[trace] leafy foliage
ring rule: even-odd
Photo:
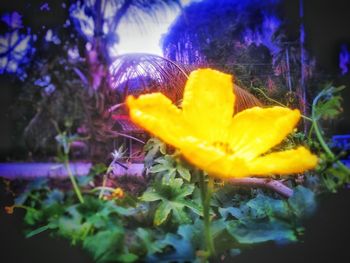
[[[242,203],[239,207],[233,207],[219,208],[219,212],[225,221],[227,230],[238,243],[245,244],[252,244],[270,241],[283,242],[292,242],[296,241],[301,233],[302,228],[295,225],[302,218],[313,213],[315,206],[315,201],[313,192],[303,186],[298,186],[295,190],[294,195],[288,200],[275,199],[260,193],[254,198]]]
[[[169,181],[169,183],[165,183],[155,184],[151,187],[146,190],[140,199],[147,202],[161,201],[155,213],[154,220],[154,225],[160,225],[165,222],[170,214],[171,213],[174,218],[179,224],[190,223],[191,219],[184,209],[187,208],[198,214],[201,214],[201,209],[199,205],[188,198],[194,191],[194,185],[189,184],[185,184],[181,178],[174,178]]]
[[[21,80],[25,79],[27,75],[25,72],[24,67],[25,65],[30,59],[35,50],[32,46],[34,39],[33,35],[31,33],[29,28],[25,29],[22,23],[22,16],[16,12],[4,14],[1,18],[2,22],[6,23],[7,31],[4,35],[0,35],[0,74],[5,74],[5,73],[18,75]]]
[[[320,96],[320,100],[318,100],[316,105],[315,106],[315,116],[318,120],[319,119],[321,118],[325,120],[334,119],[339,116],[340,113],[341,115],[342,109],[341,104],[342,98],[339,92],[343,90],[346,86],[341,86],[336,88],[331,86],[322,91],[319,95]]]
[[[169,31],[163,42],[163,49],[166,56],[171,59],[180,63],[185,64],[207,66],[231,73],[236,77],[237,84],[244,87],[259,86],[268,86],[269,83],[280,86],[284,85],[284,81],[279,79],[274,76],[273,61],[283,45],[280,43],[279,38],[281,22],[275,15],[274,11],[278,5],[278,1],[233,1],[222,0],[218,1],[207,1],[195,2],[184,8],[185,16],[179,16]],[[202,19],[197,19],[199,15]]]
[[[338,93],[343,90],[345,86],[335,87],[327,85],[314,99],[312,106],[312,129],[314,129],[318,143],[313,143],[313,145],[317,150],[321,152],[320,157],[320,164],[317,172],[319,173],[322,179],[323,186],[332,192],[336,192],[338,188],[343,186],[345,184],[350,182],[350,169],[338,160],[340,158],[334,154],[324,138],[325,136],[325,131],[321,129],[325,120],[333,120],[338,117],[342,110],[341,105],[341,95]]]
[[[72,244],[80,245],[90,253],[96,262],[135,262],[141,260],[148,262],[167,262],[172,261],[181,262],[205,260],[203,210],[198,191],[198,179],[189,165],[180,160],[176,152],[170,155],[159,141],[152,139],[145,147],[149,156],[149,172],[152,176],[149,186],[136,202],[130,202],[119,199],[106,200],[97,198],[94,191],[85,192],[84,203],[77,204],[72,191],[63,191],[51,186],[45,181],[32,182],[18,199],[17,204],[27,208],[25,221],[29,229],[27,238],[45,231],[70,239]],[[214,183],[211,187],[214,194],[211,204],[211,224],[212,234],[215,244],[223,244],[216,247],[217,253],[228,253],[232,256],[239,254],[246,244],[252,245],[265,242],[275,242],[280,243],[295,242],[302,237],[303,231],[302,223],[304,218],[311,215],[315,209],[315,194],[309,189],[301,185],[294,187],[294,195],[288,199],[260,190],[246,191]],[[105,171],[106,167],[100,165],[95,167],[96,172]]]

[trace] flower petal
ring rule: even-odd
[[[207,144],[198,142],[196,138],[190,138],[188,143],[192,148],[187,147],[181,151],[183,155],[190,163],[207,172],[210,176],[214,176],[223,180],[233,178],[237,178],[253,176],[270,176],[278,174],[285,175],[296,173],[301,173],[314,168],[317,164],[318,161],[317,156],[313,155],[310,151],[303,147],[299,147],[295,149],[279,152],[275,152],[255,159],[251,161],[245,160],[236,155],[229,155],[220,149]]]
[[[249,163],[251,175],[260,175],[277,174],[286,175],[296,173],[301,173],[314,168],[317,164],[318,160],[317,156],[313,155],[310,151],[303,147],[299,147],[296,149],[288,150],[284,151],[271,153],[261,157],[255,159]]]
[[[128,96],[126,103],[129,109],[129,113],[131,120],[152,134],[161,139],[165,142],[176,147],[180,147],[179,142],[180,138],[188,136],[188,131],[182,117],[181,110],[172,104],[171,100],[169,99],[161,93],[154,93],[150,94],[142,95],[136,99],[132,96]]]
[[[232,151],[243,158],[250,160],[264,153],[281,142],[293,130],[300,118],[300,114],[299,110],[292,110],[287,108],[275,106],[277,107],[265,108],[255,107],[243,111],[234,116],[230,129],[225,140],[230,146]]]
[[[232,76],[210,69],[199,69],[191,73],[186,84],[182,106],[184,118],[191,127],[191,129],[196,136],[204,140],[212,142],[218,138],[221,138],[229,126],[233,115],[235,97],[233,93],[233,87]]]
[[[249,169],[245,160],[242,159],[235,155],[230,155],[226,153],[224,149],[219,148],[207,143],[201,141],[196,138],[188,137],[182,144],[184,147],[180,149],[182,154],[187,161],[206,172],[211,176],[223,179],[228,179],[237,177],[248,176],[249,174]]]

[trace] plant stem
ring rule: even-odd
[[[64,158],[64,164],[66,168],[67,172],[72,184],[74,190],[80,202],[80,203],[84,203],[84,199],[83,198],[80,190],[74,177],[72,172],[70,168],[68,156],[66,155]]]
[[[312,106],[312,113],[311,111],[312,127],[314,128],[316,136],[327,156],[333,161],[337,158],[328,146],[323,137],[321,129],[319,126],[317,121],[318,119],[316,115],[315,109],[319,99],[325,94],[322,91],[321,93],[317,95],[313,101]],[[350,171],[343,163],[338,160],[337,159],[336,163],[340,168],[342,170],[347,174],[350,175]]]
[[[89,192],[92,193],[99,191],[103,190],[102,189],[109,192],[113,192],[115,189],[111,187],[107,187],[99,186],[100,187],[96,187],[90,190]]]
[[[252,88],[258,91],[268,100],[282,107],[286,107],[285,105],[269,97],[264,91],[259,88]]]
[[[202,171],[199,174],[199,181],[200,185],[201,197],[203,209],[204,230],[205,239],[206,243],[206,248],[208,253],[208,257],[214,255],[215,255],[215,251],[212,237],[210,227],[210,206],[211,192],[209,188],[208,190],[208,184],[205,180],[205,177]]]
[[[282,107],[284,107],[288,108],[287,106],[271,98],[262,90],[258,88],[253,88],[258,91],[268,100]],[[306,116],[302,114],[301,113],[301,117],[304,119],[312,122],[312,119],[311,118]]]
[[[97,198],[101,199],[103,198],[105,190],[106,190],[106,186],[108,174],[112,171],[113,168],[112,168],[116,161],[116,159],[113,159],[113,160],[108,167],[107,170],[103,176],[102,187],[101,185],[100,190],[99,197]]]
[[[103,176],[102,187],[101,185],[100,190],[99,197],[97,198],[101,199],[103,198],[106,186],[107,180],[107,171]]]
[[[258,187],[262,187],[270,189],[278,193],[287,198],[291,197],[293,194],[293,190],[285,185],[281,182],[277,180],[262,178],[246,177],[248,178],[234,178],[227,181],[231,183],[236,186]]]
[[[327,144],[324,140],[322,133],[318,125],[316,120],[314,118],[313,123],[313,125],[317,139],[319,140],[321,146],[325,152],[328,156],[330,158],[333,160],[335,160],[336,158],[334,154],[330,149]],[[347,174],[350,175],[350,171],[343,163],[338,160],[336,162],[336,164],[340,166],[338,167],[342,170]]]

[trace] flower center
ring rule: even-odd
[[[213,146],[222,150],[226,153],[229,154],[233,154],[234,152],[233,150],[227,142],[215,141],[214,143],[213,141]]]

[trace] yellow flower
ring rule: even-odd
[[[15,206],[14,205],[12,206],[5,206],[4,208],[7,214],[13,214]]]
[[[122,198],[126,195],[125,194],[122,188],[118,187],[116,188],[115,188],[112,194],[111,194],[113,198]]]
[[[132,96],[128,97],[126,101],[132,121],[169,144],[179,149],[181,153],[189,162],[213,176],[224,179],[252,176],[260,176],[276,174],[285,175],[295,173],[300,173],[315,167],[317,163],[317,157],[309,152],[306,148],[300,146],[295,149],[277,152],[266,153],[273,147],[279,144],[294,129],[300,118],[300,111],[277,106],[268,108],[254,107],[240,112],[234,115],[234,108],[235,98],[231,76],[211,69],[201,69],[191,73],[185,87],[183,100],[180,108],[174,105],[167,97],[160,93],[142,95],[137,99]]]

